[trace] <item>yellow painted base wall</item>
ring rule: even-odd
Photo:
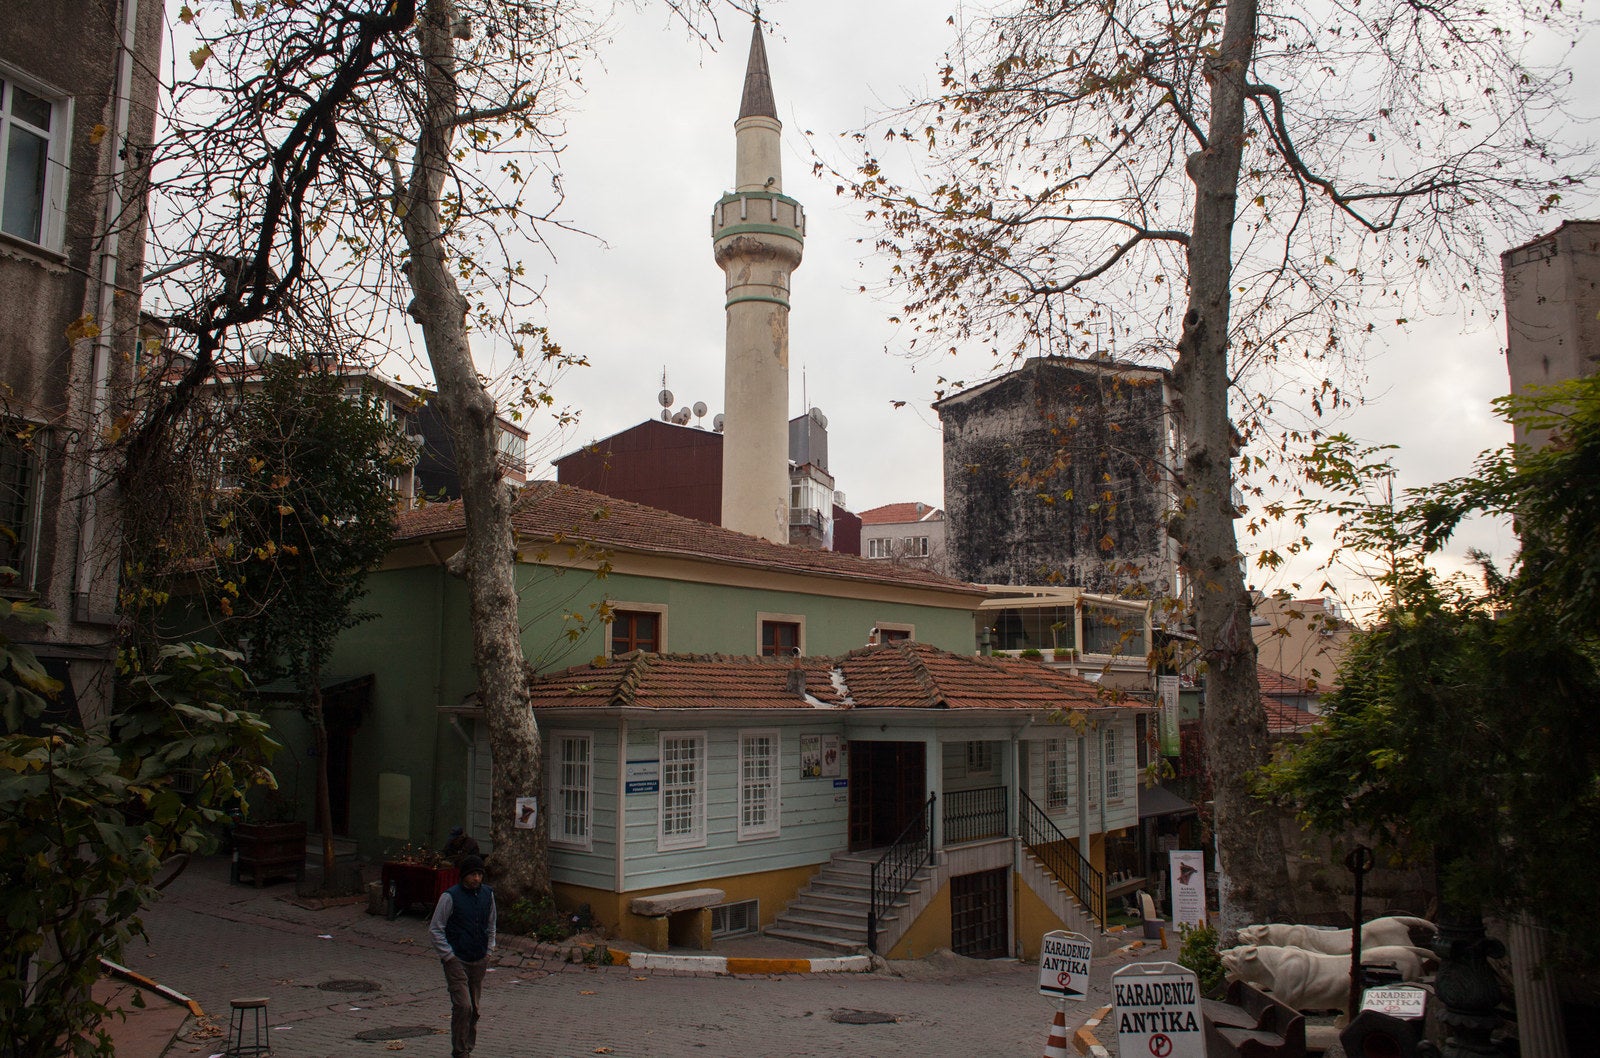
[[[947,884],[942,887],[904,935],[887,954],[888,959],[916,959],[923,958],[940,949],[949,949],[952,942],[951,887]]]
[[[597,923],[618,937],[642,942],[650,936],[650,920],[633,914],[628,908],[633,898],[696,888],[716,888],[726,892],[725,902],[732,903],[753,899],[758,900],[761,927],[769,926],[781,911],[810,880],[820,866],[814,865],[781,870],[701,880],[685,885],[649,888],[620,893],[557,882],[553,886],[556,905],[564,913],[570,913],[585,903],[589,904]]]
[[[1038,961],[1041,951],[1041,938],[1046,932],[1069,929],[1068,925],[1051,910],[1019,873],[1013,872],[1013,908],[1015,936],[1022,946],[1022,961]]]

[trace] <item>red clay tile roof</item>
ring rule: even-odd
[[[774,543],[697,520],[551,481],[536,481],[522,489],[513,511],[513,527],[523,539],[545,541],[560,539],[582,541],[605,548],[698,558],[725,564],[981,594],[983,589],[918,568],[871,561],[854,555]],[[465,525],[460,500],[421,507],[399,515],[396,542],[460,533]]]
[[[1306,683],[1296,679],[1288,674],[1262,666],[1258,666],[1258,678],[1262,695],[1290,696],[1294,697],[1309,696],[1317,693]]]
[[[1263,694],[1262,703],[1266,716],[1268,735],[1273,736],[1303,733],[1318,723],[1320,719],[1318,715]]]
[[[859,516],[863,524],[912,523],[928,519],[930,515],[937,514],[941,516],[943,512],[927,504],[921,504],[922,510],[918,511],[919,504],[915,502],[904,502],[884,505],[860,512]]]
[[[796,659],[630,653],[601,664],[583,665],[534,679],[532,699],[534,708],[634,707],[651,709],[884,708],[988,709],[1048,711],[1058,709],[1100,710],[1129,707],[1106,699],[1092,682],[1031,662],[958,655],[924,644],[905,641],[857,650],[837,659],[815,657],[798,659],[805,676],[806,699],[787,689]]]

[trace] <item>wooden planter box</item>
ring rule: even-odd
[[[418,864],[389,861],[382,864],[381,882],[387,917],[391,919],[415,905],[423,905],[431,912],[439,896],[459,881],[459,870],[453,866],[435,868]]]
[[[243,874],[248,872],[254,885],[259,888],[268,879],[292,877],[303,881],[305,869],[307,824],[303,821],[264,823],[238,822],[233,828],[234,858],[232,868],[232,882],[239,883]]]

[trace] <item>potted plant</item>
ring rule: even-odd
[[[231,876],[233,882],[239,883],[242,873],[249,872],[252,881],[258,889],[268,879],[292,877],[303,881],[305,869],[307,825],[305,821],[292,818],[294,805],[274,787],[263,798],[259,813],[249,813],[233,825],[233,858]]]

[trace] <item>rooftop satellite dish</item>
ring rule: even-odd
[[[248,359],[254,363],[259,364],[263,363],[269,358],[270,352],[269,347],[264,343],[256,343],[246,347],[245,352]]]
[[[828,425],[828,418],[822,413],[820,409],[813,408],[811,412],[812,417],[821,428],[826,429]]]
[[[693,414],[695,418],[703,418],[706,414],[708,410],[708,406],[702,401],[697,401],[693,406]]]
[[[669,409],[674,401],[674,396],[670,390],[663,388],[658,395],[658,402],[663,409]]]
[[[678,411],[672,418],[672,422],[680,425],[684,425],[688,423],[691,417],[691,410],[686,406]]]
[[[725,415],[722,413],[717,413],[713,419],[713,429],[720,434],[723,431],[725,423]]]
[[[668,410],[664,408],[660,413],[660,419],[665,422],[669,422],[672,421],[672,413]]]

